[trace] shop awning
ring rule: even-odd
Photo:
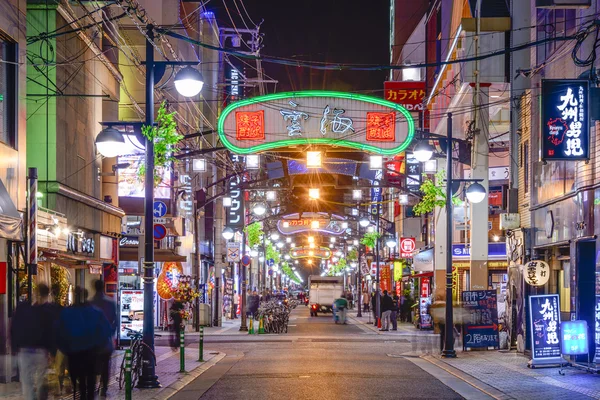
[[[404,275],[401,277],[406,278],[418,278],[429,277],[433,277],[433,271],[428,271],[430,272],[424,272],[416,274],[410,275]]]
[[[19,241],[23,241],[22,228],[22,219],[1,179],[0,182],[0,237],[11,240]]]
[[[167,249],[154,249],[154,262],[187,262],[187,257],[176,254],[173,250]],[[138,248],[134,247],[129,248],[120,248],[119,260],[124,261],[138,261],[139,257],[138,252]]]

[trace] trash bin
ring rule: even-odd
[[[199,306],[199,325],[204,326],[210,326],[211,318],[211,313],[210,304],[200,303]]]

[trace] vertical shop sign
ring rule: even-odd
[[[589,80],[542,80],[542,160],[547,161],[566,160],[571,161],[588,160],[590,143],[589,136]]]
[[[595,310],[595,332],[594,336],[595,346],[595,350],[594,363],[600,362],[600,295],[596,295]]]
[[[389,294],[390,293],[392,288],[391,269],[389,264],[383,264],[385,265],[380,265],[380,286],[382,291],[387,290]]]
[[[430,314],[427,311],[431,302],[431,297],[420,297],[419,303],[420,325],[420,329],[428,329],[432,328],[432,322]]]
[[[534,295],[529,297],[530,322],[530,326],[532,349],[532,365],[541,364],[562,364],[564,361],[561,356],[561,347],[558,330],[560,325],[559,298],[559,294],[549,294],[545,295]]]
[[[226,225],[234,230],[241,230],[244,226],[244,204],[243,191],[240,187],[242,182],[239,176],[236,176],[230,179],[228,184],[229,188],[229,194],[231,198],[231,206],[227,208],[226,219]],[[238,156],[232,156],[232,161],[236,162],[240,160]]]
[[[498,321],[497,298],[496,291],[492,290],[486,290],[484,291],[466,291],[462,292],[462,304],[464,311],[463,347],[467,348],[478,348],[499,347]]]
[[[430,281],[429,278],[425,277],[421,279],[420,292],[420,297],[429,297],[430,293],[429,292]]]
[[[128,329],[139,332],[143,331],[144,296],[142,290],[130,290],[122,289],[120,293],[120,327],[119,336],[121,344],[124,341],[128,342],[130,339],[127,334],[129,333]]]
[[[422,172],[421,163],[412,155],[407,154],[406,159],[406,188],[411,192],[415,193],[420,191],[421,184],[421,180]]]

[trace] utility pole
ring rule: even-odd
[[[476,59],[474,71],[475,79],[473,99],[474,111],[473,109],[475,131],[471,165],[472,179],[481,179],[481,185],[489,192],[488,176],[489,162],[489,137],[489,109],[488,105],[490,84],[480,82],[480,63],[477,58],[480,52],[481,14],[482,1],[478,0],[476,6],[476,16],[475,55]],[[486,195],[484,200],[476,204],[471,204],[471,214],[470,218],[471,224],[470,247],[471,256],[470,265],[470,274],[471,290],[488,290],[488,241],[489,199]],[[451,247],[447,250],[451,252]]]

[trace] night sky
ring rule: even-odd
[[[389,64],[389,1],[385,0],[304,0],[300,1],[282,0],[243,0],[246,9],[253,21],[257,23],[264,19],[261,30],[265,35],[263,44],[262,55],[290,58],[308,61],[321,61],[360,64]],[[306,68],[290,67],[269,63],[263,63],[264,70],[267,75],[279,81],[277,91],[321,89],[381,94],[387,71],[325,71]],[[224,7],[225,3],[238,28],[245,28],[236,8],[236,3],[248,26],[252,27],[241,6],[241,0],[213,0],[207,4],[207,9],[215,11],[220,27],[231,27],[232,23]],[[268,91],[273,92],[273,85],[268,85]]]

